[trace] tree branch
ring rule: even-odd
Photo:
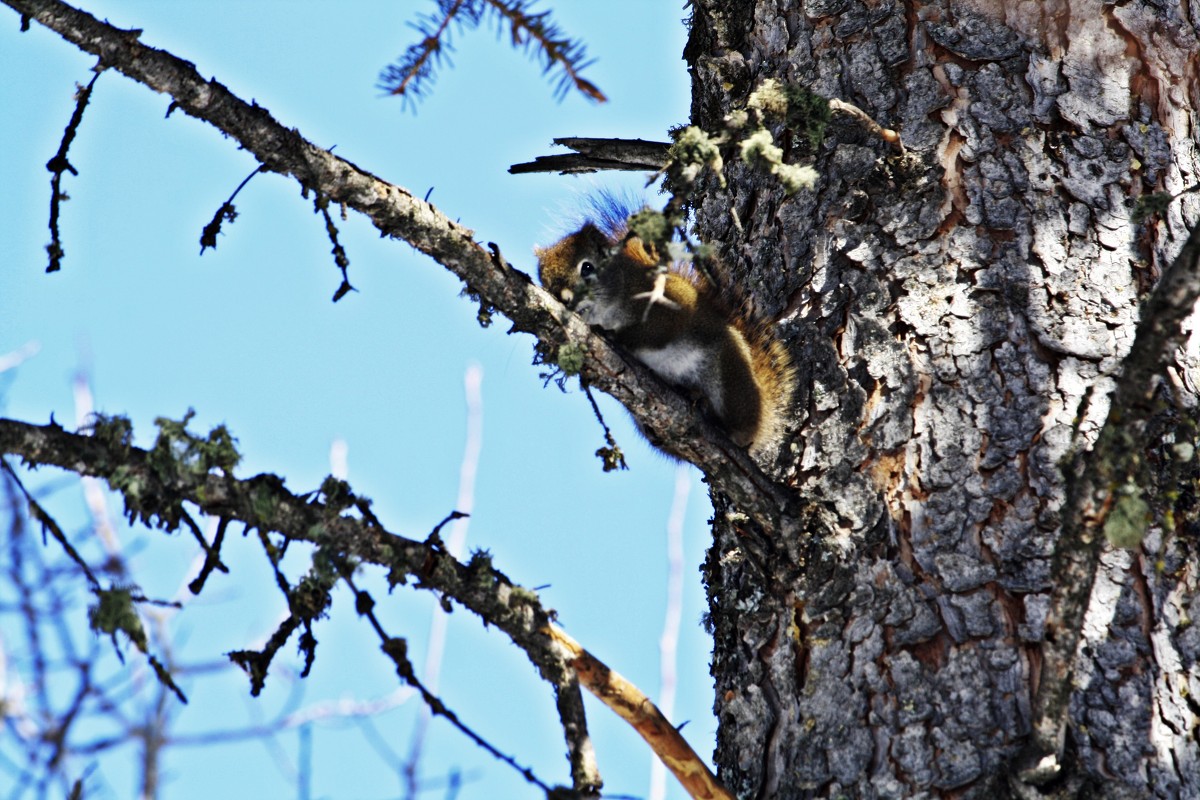
[[[647,743],[660,760],[675,776],[691,797],[697,800],[733,800],[733,796],[717,779],[678,731],[645,694],[625,678],[608,667],[557,626],[547,629],[551,637],[567,651],[571,664],[583,685],[607,706],[630,724]]]
[[[657,172],[666,165],[671,144],[664,142],[653,142],[640,139],[614,139],[579,137],[554,138],[553,143],[572,149],[575,153],[542,156],[536,157],[534,161],[511,165],[508,171],[512,174],[542,172],[579,173],[589,173],[601,170],[616,170]]]
[[[202,78],[194,64],[139,42],[141,30],[120,30],[57,0],[0,0],[21,14],[49,28],[80,49],[98,56],[103,64],[156,91],[171,95],[171,105],[229,135],[270,171],[293,177],[304,187],[366,215],[384,236],[404,240],[460,277],[472,293],[513,320],[512,330],[537,335],[549,354],[568,344],[581,350],[586,359],[580,374],[588,383],[608,393],[632,411],[653,444],[669,443],[669,450],[702,468],[714,490],[725,494],[764,530],[764,547],[772,537],[793,539],[799,535],[799,504],[789,488],[773,482],[749,456],[693,406],[644,367],[618,353],[574,314],[531,282],[527,274],[513,269],[474,242],[472,231],[450,220],[432,205],[307,141],[299,132],[276,121],[265,108],[241,100],[219,82]]]
[[[1149,440],[1152,419],[1164,409],[1162,382],[1187,336],[1181,327],[1200,299],[1200,229],[1197,225],[1144,304],[1134,341],[1112,396],[1108,417],[1094,447],[1064,467],[1069,482],[1061,535],[1056,546],[1053,590],[1049,605],[1042,648],[1043,663],[1034,706],[1033,746],[1024,755],[1021,778],[1030,784],[1050,781],[1061,772],[1073,668],[1103,544],[1112,532],[1113,511],[1131,491],[1140,494],[1138,475],[1145,465],[1141,455],[1157,443]]]
[[[292,495],[277,476],[264,474],[243,480],[213,471],[165,470],[153,461],[150,453],[117,436],[72,434],[56,424],[41,426],[0,418],[0,453],[19,455],[30,466],[49,465],[106,480],[144,520],[174,514],[181,503],[188,502],[207,514],[225,520],[236,520],[263,533],[276,531],[288,540],[308,542],[328,549],[345,561],[372,563],[387,569],[390,583],[416,578],[416,587],[435,591],[455,600],[507,634],[555,689],[578,792],[588,793],[600,784],[595,768],[578,681],[557,644],[548,633],[553,613],[542,607],[535,593],[514,584],[479,553],[464,565],[447,552],[436,535],[422,543],[387,532],[372,517],[356,518],[313,498]]]

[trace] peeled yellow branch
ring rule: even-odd
[[[567,650],[566,661],[576,672],[581,684],[611,709],[633,726],[664,764],[675,776],[691,797],[697,800],[734,800],[732,795],[722,786],[703,761],[646,695],[626,679],[590,654],[577,642],[557,626],[551,625],[546,631],[553,640]]]

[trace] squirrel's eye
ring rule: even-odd
[[[587,278],[595,274],[596,270],[595,266],[593,262],[585,259],[579,262],[578,269],[579,273],[582,278]]]

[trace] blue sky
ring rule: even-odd
[[[464,374],[471,363],[482,367],[483,439],[468,546],[488,549],[510,578],[540,591],[571,635],[654,696],[666,582],[665,528],[674,490],[676,465],[641,444],[620,407],[603,397],[602,408],[630,462],[630,472],[603,475],[594,452],[603,439],[583,394],[542,387],[528,336],[508,336],[503,318],[484,331],[454,276],[401,243],[382,240],[362,218],[339,222],[356,292],[331,304],[339,279],[320,220],[291,180],[261,174],[237,197],[238,221],[226,227],[216,250],[199,256],[199,230],[256,163],[213,128],[179,114],[164,118],[169,101],[115,73],[102,74],[69,158],[81,174],[66,179],[62,229],[66,257],[60,274],[44,275],[50,176],[44,168],[72,111],[74,84],[88,80],[94,60],[38,26],[21,35],[15,12],[0,10],[0,355],[36,342],[37,354],[0,378],[0,412],[28,421],[73,420],[72,374],[85,368],[100,410],[130,415],[140,444],[152,442],[154,417],[196,410],[195,430],[225,422],[237,437],[245,459],[237,474],[277,473],[296,491],[312,490],[330,470],[329,447],[338,438],[348,445],[349,479],[391,531],[420,538],[454,506],[465,433]],[[558,102],[540,68],[489,30],[466,32],[415,115],[375,88],[377,74],[418,35],[406,24],[433,2],[278,2],[85,0],[84,9],[121,27],[143,29],[142,41],[174,52],[315,142],[416,193],[492,242],[518,267],[533,272],[532,246],[556,240],[588,191],[600,186],[642,186],[645,176],[510,176],[508,165],[551,152],[550,139],[566,135],[665,138],[667,127],[686,121],[689,105],[681,6],[677,3],[559,2],[552,7],[563,29],[585,40],[595,63],[585,73],[611,100],[599,106],[573,94]],[[568,781],[550,690],[508,640],[460,610],[451,617],[441,695],[468,723],[551,782]],[[282,598],[258,587],[270,579],[260,552],[238,534],[230,542],[231,576],[215,575],[202,597],[171,622],[183,658],[199,659],[261,643],[280,619]],[[684,604],[676,719],[701,755],[711,754],[714,725],[699,566],[707,539],[708,499],[693,470],[685,529]],[[317,634],[322,643],[301,706],[327,699],[378,697],[396,685],[371,633],[342,594]],[[164,798],[294,794],[260,744],[174,750],[168,757]],[[397,796],[396,782],[356,728],[334,723],[313,728],[313,797],[378,798]],[[177,730],[199,732],[270,716],[288,700],[286,680],[251,702],[240,672],[184,681],[192,703],[178,711]],[[460,797],[531,797],[536,791],[437,719],[431,727],[424,773],[432,778],[455,766],[471,776]],[[646,797],[650,756],[638,738],[607,710],[591,702],[591,725],[608,792]],[[120,528],[146,593],[172,596],[194,568],[195,546],[184,538]],[[382,603],[391,633],[409,637],[415,663],[421,664],[433,599],[400,589]],[[107,758],[89,781],[90,797],[131,797],[133,749]],[[80,490],[58,491],[51,506],[83,542],[89,538]],[[376,720],[384,738],[405,754],[416,702]],[[294,759],[297,736],[289,732],[278,743]]]

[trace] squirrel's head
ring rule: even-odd
[[[546,248],[537,248],[535,252],[539,265],[539,279],[544,288],[567,306],[574,308],[588,293],[597,281],[601,264],[610,257],[615,244],[598,227],[589,223],[573,234]]]

